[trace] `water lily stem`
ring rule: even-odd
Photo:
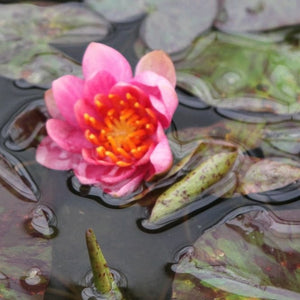
[[[99,245],[96,239],[96,237],[92,229],[88,229],[86,232],[86,242],[88,250],[91,265],[94,279],[94,284],[98,292],[102,294],[106,294],[110,292],[112,288],[113,282],[114,281],[113,276],[110,271],[105,258],[104,257]]]

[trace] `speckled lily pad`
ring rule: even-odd
[[[28,4],[0,4],[0,38],[1,42],[0,53],[0,75],[13,79],[18,79],[22,78],[35,85],[44,86],[49,86],[52,80],[64,74],[81,74],[81,70],[79,64],[48,44],[77,44],[101,39],[107,35],[110,27],[108,23],[98,15],[87,9],[83,6],[77,3],[66,3],[61,5],[43,6],[44,7]]]
[[[215,23],[218,28],[225,31],[233,31],[237,32],[248,31],[260,31],[291,25],[297,25],[300,21],[300,16],[299,12],[300,6],[300,1],[296,0],[287,0],[283,1],[279,0],[254,0],[250,1],[246,0],[227,0],[225,1],[220,1],[221,5],[219,15]]]
[[[298,82],[298,78],[300,70],[300,52],[297,47],[287,44],[283,45],[265,41],[258,41],[249,37],[234,36],[221,33],[212,33],[199,39],[185,59],[177,63],[177,82],[180,87],[199,97],[205,102],[216,107],[249,112],[261,112],[275,114],[291,114],[300,112],[300,88]]]
[[[194,244],[194,250],[189,252],[182,257],[178,264],[173,266],[173,270],[176,272],[173,284],[173,292],[172,299],[223,299],[227,300],[240,299],[266,299],[279,300],[284,299],[295,300],[300,298],[300,275],[299,270],[300,248],[300,241],[299,237],[300,223],[278,218],[273,213],[258,207],[246,207],[233,212],[218,224],[204,232]],[[295,210],[294,215],[300,212]]]

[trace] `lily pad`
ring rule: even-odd
[[[0,39],[2,44],[0,51],[0,75],[13,79],[24,79],[32,84],[42,86],[48,87],[52,80],[66,74],[81,75],[81,69],[79,64],[49,44],[77,44],[102,39],[108,34],[110,27],[107,21],[78,3],[65,3],[59,5],[43,6],[43,7],[30,4],[0,4]],[[27,20],[30,15],[30,22]]]
[[[147,15],[141,27],[140,36],[149,49],[161,49],[169,53],[176,53],[183,50],[189,46],[196,37],[210,28],[214,21],[217,11],[217,0],[212,0],[208,1],[202,0],[189,0],[185,1],[177,0],[118,0],[114,1],[106,0],[85,0],[86,4],[112,22],[126,22],[131,21],[144,15]]]
[[[198,39],[190,53],[181,61],[176,64],[178,86],[198,97],[205,102],[216,107],[248,112],[259,112],[275,114],[294,114],[300,112],[300,90],[297,77],[300,71],[300,66],[299,62],[300,52],[298,48],[288,44],[283,45],[279,43],[260,41],[249,37],[235,36],[214,32]]]
[[[201,0],[189,0],[185,1],[177,0],[161,0],[156,2],[141,27],[140,35],[143,40],[150,49],[162,49],[170,54],[180,52],[189,46],[196,37],[210,28],[213,22],[217,12],[217,1],[213,0],[209,1]]]
[[[84,2],[92,9],[97,12],[104,16],[105,18],[111,22],[116,22],[116,23],[133,21],[134,20],[146,13],[147,8],[144,0],[113,0],[115,1],[107,0],[85,0]]]
[[[205,231],[194,244],[194,251],[188,253],[181,258],[177,265],[172,266],[176,273],[174,278],[172,299],[265,299],[280,300],[284,299],[293,300],[300,299],[300,276],[299,270],[300,248],[300,223],[280,219],[265,209],[258,207],[246,207],[234,211],[222,221],[213,227]]]
[[[267,30],[280,27],[299,24],[300,20],[299,10],[300,8],[300,2],[297,0],[288,0],[284,1],[278,0],[256,0],[252,1],[242,0],[228,0],[224,1],[220,1],[221,5],[219,15],[214,25],[219,29],[226,31],[242,32],[245,31],[258,31]]]

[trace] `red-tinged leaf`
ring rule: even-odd
[[[173,298],[178,300],[189,299],[267,299],[280,300],[284,299],[297,300],[300,296],[300,286],[299,265],[300,253],[299,222],[280,219],[270,212],[259,207],[246,207],[234,211],[221,222],[204,232],[194,244],[194,251],[186,253],[172,269],[176,272],[173,287]]]

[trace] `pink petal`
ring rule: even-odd
[[[175,90],[168,80],[161,76],[151,71],[147,71],[142,73],[135,77],[132,83],[137,85],[144,90],[145,94],[150,94],[150,99],[154,108],[162,115],[164,115],[166,119],[163,125],[164,128],[167,128],[170,124],[174,113],[178,105],[178,99]],[[154,87],[158,87],[161,96],[155,95],[151,98],[151,93]]]
[[[161,126],[158,126],[157,133],[157,138],[159,142],[151,154],[150,158],[150,162],[153,168],[148,179],[146,180],[151,180],[155,175],[159,175],[169,170],[169,169],[172,165],[173,159],[168,140]]]
[[[122,83],[117,83],[110,91],[111,94],[115,94],[119,96],[120,96],[121,99],[126,99],[126,95],[129,93],[130,94],[137,99],[138,102],[144,106],[149,106],[150,104],[149,98],[147,94],[141,89],[137,86],[128,83],[124,83],[120,82]]]
[[[113,76],[109,73],[105,71],[101,71],[96,73],[90,77],[86,80],[84,88],[84,99],[91,104],[94,104],[94,97],[98,94],[103,94],[108,95],[110,91],[110,90],[116,82]]]
[[[83,72],[85,79],[87,79],[94,75],[97,72],[101,71],[105,71],[109,73],[118,81],[129,81],[132,77],[132,72],[131,67],[125,57],[120,53],[116,50],[106,45],[94,42],[89,44],[87,48],[83,57],[82,66]]]
[[[44,97],[45,103],[48,111],[51,117],[58,119],[63,119],[63,118],[57,106],[54,98],[53,95],[52,89],[49,89],[45,92]]]
[[[80,155],[69,152],[64,150],[57,145],[51,138],[47,136],[42,141],[38,147],[36,153],[36,158],[37,162],[46,167],[57,170],[67,170],[72,169],[73,165],[77,165],[80,160]]]
[[[176,73],[174,65],[171,59],[170,58],[164,51],[160,50],[156,50],[151,52],[150,52],[142,57],[138,63],[135,70],[135,74],[138,75],[143,72],[148,71],[152,71],[165,78],[170,82],[173,87],[175,87],[176,83]]]
[[[83,131],[89,127],[85,120],[84,115],[86,113],[90,116],[95,118],[95,119],[99,120],[99,115],[96,111],[95,107],[91,105],[86,101],[82,99],[75,104],[74,109],[75,114],[77,122],[77,123]]]
[[[132,173],[133,175],[136,169],[137,168],[121,168],[117,166],[111,166],[91,165],[87,164],[85,168],[81,167],[83,166],[75,167],[74,170],[77,176],[78,174],[81,178],[85,178],[85,182],[89,181],[94,183],[102,183],[111,185],[112,184],[116,184],[122,182],[127,179],[131,179]]]
[[[85,161],[83,161],[76,165],[73,169],[74,173],[78,179],[82,184],[99,184],[99,177],[104,174],[108,172],[111,168],[108,167],[91,165]]]
[[[136,172],[135,176],[133,176],[129,179],[128,180],[117,185],[110,185],[112,186],[107,185],[103,185],[102,187],[104,191],[105,192],[115,197],[120,197],[128,195],[135,191],[141,183],[144,178],[145,172],[144,172],[140,170]]]
[[[77,77],[71,75],[67,75],[57,79],[57,80],[53,81],[52,86],[53,95],[56,102],[57,107],[64,118],[66,120],[75,127],[78,127],[74,112],[74,106],[77,101],[83,97],[83,93],[84,81]]]
[[[77,129],[70,125],[66,121],[55,119],[49,119],[46,124],[47,131],[49,136],[62,148],[67,151],[77,153],[81,153],[82,148],[91,148],[93,145],[85,139],[83,131]]]

